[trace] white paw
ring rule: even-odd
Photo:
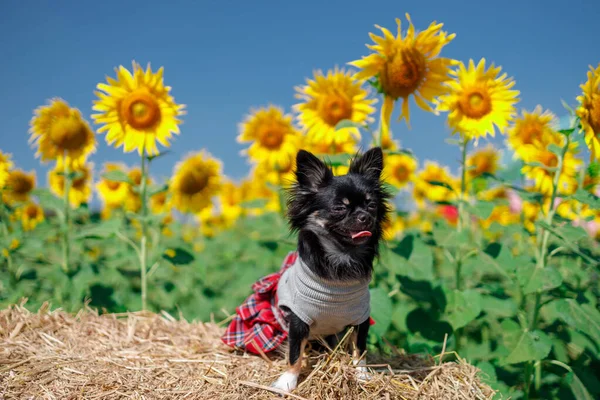
[[[278,380],[271,385],[273,387],[287,392],[291,392],[293,390],[297,387],[298,375],[290,372],[286,372],[280,376]]]
[[[371,379],[371,375],[368,371],[367,367],[365,367],[366,363],[365,359],[363,357],[363,359],[356,361],[358,360],[353,360],[353,364],[358,366],[356,369],[357,373],[356,376],[358,381],[368,381]]]

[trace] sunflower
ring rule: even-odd
[[[279,164],[277,169],[275,169],[267,162],[261,162],[255,165],[253,174],[258,179],[266,182],[272,185],[285,187],[290,185],[295,181],[296,157],[290,156],[285,163]]]
[[[237,220],[243,213],[243,209],[241,206],[243,199],[243,193],[241,188],[231,181],[225,181],[222,186],[218,198],[220,203],[223,216],[228,220],[233,221]]]
[[[296,98],[303,101],[293,106],[294,111],[298,113],[297,119],[301,127],[305,130],[309,141],[329,145],[360,140],[360,132],[358,128],[354,127],[343,128],[336,131],[337,124],[346,119],[358,124],[364,125],[373,121],[371,115],[376,109],[372,106],[377,100],[368,98],[370,92],[362,87],[362,82],[354,79],[351,72],[336,67],[334,70],[329,70],[326,75],[321,71],[315,71],[313,80],[307,79],[307,85],[296,87]]]
[[[200,224],[200,231],[204,237],[213,237],[221,231],[226,229],[231,226],[231,222],[226,219],[223,214],[219,212],[215,206],[211,204],[200,211],[196,216]]]
[[[596,68],[590,65],[587,75],[588,81],[579,86],[583,92],[577,99],[580,104],[576,111],[577,116],[580,118],[582,128],[585,133],[585,139],[586,143],[590,149],[593,158],[600,161],[600,62]]]
[[[13,163],[11,159],[12,158],[10,154],[6,154],[1,151],[0,152],[0,189],[4,188],[4,184],[5,185],[8,178],[10,169],[13,167]]]
[[[218,193],[221,185],[221,162],[213,157],[204,150],[195,154],[188,155],[185,160],[177,164],[175,168],[169,189],[171,193],[172,204],[175,208],[184,213],[190,212],[197,213],[211,204],[211,198]]]
[[[551,151],[545,146],[541,148],[533,145],[526,145],[522,147],[522,159],[526,163],[521,170],[526,178],[534,180],[534,187],[536,191],[547,196],[551,195],[553,188],[553,182],[555,171],[549,170],[545,168],[557,168],[559,163],[559,159],[557,155]],[[577,143],[570,143],[569,148],[564,157],[561,172],[560,170],[558,193],[563,194],[571,194],[577,189],[577,180],[578,168],[582,165],[582,161],[576,157],[577,151]],[[565,139],[561,134],[554,134],[552,139],[548,139],[550,143],[563,148]],[[539,163],[546,167],[531,165],[533,163]]]
[[[239,143],[253,142],[248,149],[242,151],[242,154],[246,154],[253,160],[260,162],[266,162],[274,168],[287,165],[290,159],[295,156],[301,145],[302,138],[299,132],[293,127],[291,115],[284,115],[282,110],[278,107],[271,105],[266,108],[260,108],[251,112],[239,126],[239,134],[237,138]]]
[[[476,197],[480,200],[488,202],[496,200],[508,199],[508,193],[506,187],[502,186],[497,186],[492,188],[478,192]]]
[[[22,226],[24,231],[30,231],[34,229],[38,224],[44,221],[44,210],[38,205],[31,202],[17,209],[17,213],[20,218]]]
[[[335,143],[317,142],[308,142],[303,146],[306,150],[318,155],[323,155],[350,154],[354,154],[358,151],[357,142],[350,137],[348,137],[348,140],[344,141],[339,140]]]
[[[490,145],[473,153],[467,157],[466,163],[467,171],[466,170],[467,178],[470,180],[480,177],[487,173],[490,174],[495,174],[498,168],[499,155],[497,150],[491,145]]]
[[[401,153],[399,154],[387,154],[384,160],[385,162],[383,176],[389,183],[398,188],[401,188],[405,186],[413,179],[414,173],[417,168],[417,162],[412,156]]]
[[[86,164],[72,164],[70,168],[70,172],[74,172],[78,175],[72,180],[71,187],[69,191],[69,202],[73,208],[77,208],[82,204],[88,202],[92,193],[92,179],[93,163],[88,163]],[[64,175],[64,162],[58,161],[54,169],[48,172],[48,179],[50,190],[56,195],[60,197],[64,195],[65,182]]]
[[[556,117],[549,110],[543,111],[542,107],[538,105],[532,112],[522,111],[522,115],[514,121],[512,125],[507,131],[507,141],[510,146],[519,156],[523,150],[523,146],[532,145],[540,148],[545,147],[556,133],[552,127],[556,121]]]
[[[50,101],[48,105],[37,108],[30,124],[31,141],[35,143],[38,147],[36,155],[41,157],[41,161],[60,160],[66,157],[66,162],[77,164],[81,162],[91,153],[95,151],[96,143],[96,138],[87,121],[82,116],[78,109],[70,107],[68,103],[58,97]]]
[[[449,111],[448,122],[454,132],[460,132],[468,139],[484,137],[488,134],[495,136],[494,124],[502,134],[515,112],[514,106],[518,101],[519,91],[510,89],[516,84],[512,78],[507,78],[506,72],[499,76],[502,67],[497,67],[492,63],[486,71],[485,66],[485,59],[481,59],[476,67],[472,58],[467,68],[461,61],[458,66],[458,70],[451,72],[457,78],[449,83],[450,92],[436,100],[438,111]]]
[[[3,192],[3,198],[6,203],[11,205],[18,202],[28,202],[31,191],[35,188],[36,180],[36,176],[34,171],[27,173],[19,168],[8,172],[5,189]]]
[[[507,226],[512,224],[516,224],[520,223],[520,218],[519,214],[513,212],[508,205],[496,205],[492,210],[488,218],[479,220],[481,227],[487,231],[494,222],[502,226]]]
[[[142,205],[140,191],[139,191],[142,180],[142,172],[140,167],[134,167],[130,168],[127,174],[131,184],[127,184],[127,195],[125,198],[124,206],[125,210],[136,213],[140,210]],[[146,179],[146,184],[150,184],[151,180],[148,176]]]
[[[405,230],[406,226],[406,222],[403,217],[399,216],[396,212],[392,212],[389,219],[384,222],[383,229],[383,239],[387,241],[398,239],[399,235]]]
[[[117,148],[123,146],[125,152],[131,152],[137,149],[139,154],[154,155],[158,154],[157,142],[166,147],[170,146],[169,140],[173,134],[180,134],[178,125],[182,123],[177,117],[184,115],[184,105],[176,104],[173,97],[169,93],[171,88],[163,85],[163,67],[153,74],[149,64],[145,72],[138,63],[133,62],[133,73],[122,66],[115,70],[117,75],[116,79],[107,77],[108,84],[100,83],[96,87],[100,90],[95,93],[99,99],[95,101],[93,109],[100,113],[91,116],[97,124],[104,124],[97,131],[101,133],[106,132],[107,143]]]
[[[242,198],[244,202],[249,202],[257,200],[265,201],[266,203],[263,208],[255,207],[245,207],[245,214],[251,216],[256,216],[264,214],[266,212],[279,212],[281,208],[280,201],[278,193],[267,186],[266,182],[255,176],[250,176],[249,178],[243,181],[240,186],[240,190],[242,191]]]
[[[417,203],[421,208],[424,204],[425,200],[436,203],[443,202],[448,202],[456,199],[458,181],[455,177],[451,176],[447,169],[431,161],[426,161],[424,169],[419,172],[415,178],[414,183],[413,195]],[[438,182],[443,185],[436,185],[429,183],[433,181]]]
[[[96,188],[106,208],[105,207],[106,216],[110,214],[109,210],[122,207],[129,193],[129,185],[125,182],[109,180],[105,178],[101,178]],[[121,171],[125,172],[126,167],[121,164],[115,163],[105,163],[103,174],[112,171]]]
[[[377,80],[376,85],[385,98],[381,110],[381,124],[382,136],[387,135],[395,101],[402,98],[403,102],[400,120],[404,118],[409,124],[409,96],[413,96],[418,106],[426,111],[434,112],[430,104],[434,98],[443,94],[448,90],[443,84],[451,79],[448,74],[450,66],[455,65],[456,61],[446,58],[438,57],[443,47],[452,41],[456,35],[441,31],[443,24],[432,22],[425,31],[416,33],[409,14],[405,14],[409,24],[407,34],[402,38],[400,19],[395,19],[398,27],[396,38],[388,29],[375,25],[383,34],[383,38],[370,33],[371,38],[376,44],[366,46],[375,52],[349,64],[361,69],[356,75],[356,79],[367,79],[375,77]]]
[[[150,209],[153,214],[166,214],[170,212],[171,208],[170,203],[168,200],[167,191],[163,191],[158,193],[157,193],[150,197]]]

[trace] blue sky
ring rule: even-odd
[[[573,105],[590,64],[597,65],[600,47],[594,34],[600,15],[600,9],[594,0],[550,1],[438,1],[416,2],[386,1],[250,1],[118,1],[88,2],[65,1],[3,2],[0,6],[0,48],[3,84],[0,93],[0,150],[13,154],[16,165],[27,170],[37,169],[38,182],[45,185],[47,166],[41,166],[28,143],[28,125],[33,109],[55,96],[61,97],[82,111],[89,120],[96,84],[113,75],[117,65],[131,66],[131,60],[165,67],[165,80],[177,102],[188,105],[181,133],[173,142],[172,153],[153,163],[153,177],[168,177],[178,159],[190,151],[205,148],[223,161],[225,174],[239,179],[248,173],[248,165],[238,152],[244,147],[236,142],[237,126],[251,107],[273,103],[288,109],[295,103],[293,87],[303,82],[315,70],[341,66],[368,53],[369,33],[376,23],[395,31],[395,18],[409,12],[417,29],[425,29],[433,19],[445,23],[444,30],[456,33],[456,39],[444,49],[443,55],[464,61],[483,57],[499,65],[516,80],[522,97],[518,108],[532,109],[537,103],[562,115],[561,97]],[[421,160],[436,160],[456,170],[458,150],[443,142],[448,135],[444,118],[422,112],[412,103],[411,131],[402,123],[394,123],[391,128],[404,147],[412,149]],[[91,158],[98,171],[105,160],[116,160],[131,164],[138,163],[137,153],[127,154],[107,146],[103,135],[99,135],[99,148]]]

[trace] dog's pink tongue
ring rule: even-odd
[[[368,237],[372,236],[372,233],[369,231],[362,231],[352,234],[352,239],[354,239],[364,237]]]

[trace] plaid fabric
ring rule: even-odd
[[[262,278],[252,285],[253,294],[248,297],[244,303],[236,308],[236,315],[229,325],[221,339],[225,344],[242,349],[254,354],[267,353],[274,350],[288,338],[287,328],[284,324],[285,317],[277,305],[277,297],[276,290],[281,275],[294,264],[298,256],[298,252],[294,251],[287,254],[279,271]],[[374,320],[370,318],[370,325],[374,324]]]

